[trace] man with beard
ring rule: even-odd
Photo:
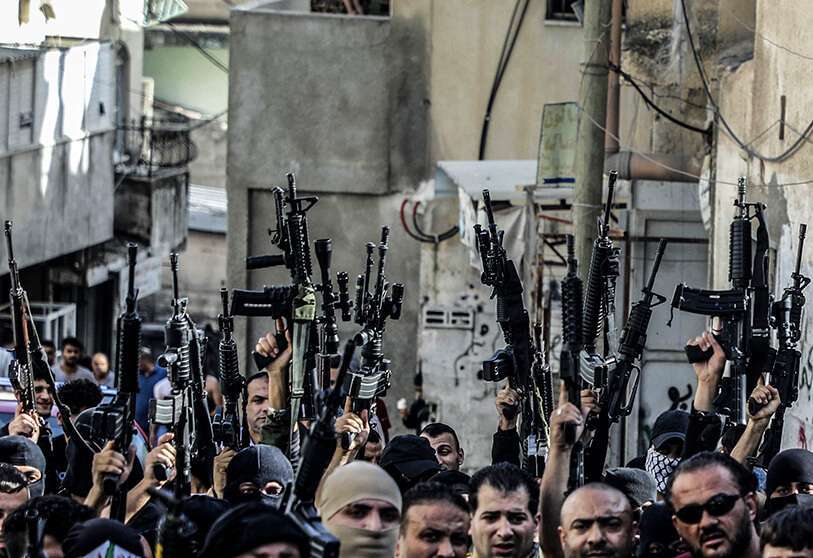
[[[539,550],[534,541],[535,534],[539,524],[539,488],[535,480],[511,463],[500,463],[480,470],[472,476],[469,500],[472,517],[471,531],[477,558],[526,558],[539,556]]]
[[[338,468],[326,478],[318,498],[317,505],[326,528],[341,541],[340,558],[381,558],[393,556],[397,542],[402,500],[400,491],[394,480],[381,467],[362,461],[355,461]]]
[[[430,423],[421,430],[420,436],[427,439],[435,452],[438,461],[445,470],[452,471],[458,471],[462,465],[464,460],[464,452],[460,445],[459,439],[454,429],[447,425],[442,423]]]
[[[756,558],[760,557],[759,540],[754,523],[757,513],[757,501],[755,495],[755,479],[747,469],[730,456],[717,452],[702,452],[682,462],[675,470],[667,485],[666,498],[673,511],[673,522],[679,534],[689,547],[693,556],[707,558]]]
[[[54,376],[56,382],[68,382],[82,378],[90,380],[95,382],[95,378],[92,372],[79,364],[79,360],[82,354],[83,348],[82,344],[76,337],[66,337],[62,340],[61,347],[61,359],[52,368]]]
[[[437,482],[431,481],[417,484],[404,495],[402,519],[395,558],[465,558],[469,545],[469,534],[470,520],[468,506],[462,496],[454,493],[452,489]]]
[[[562,505],[559,535],[565,558],[582,558],[588,556],[603,556],[609,558],[629,558],[634,547],[637,525],[633,518],[633,512],[629,499],[619,490],[603,483],[590,483],[576,490],[567,497]]]

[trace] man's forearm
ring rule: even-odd
[[[764,420],[754,421],[749,419],[747,426],[736,445],[731,452],[731,456],[740,463],[745,464],[747,459],[755,453],[759,446],[763,435],[769,424],[769,420]]]
[[[554,558],[563,556],[558,534],[558,528],[560,520],[561,509],[567,487],[570,465],[571,449],[561,449],[551,448],[540,487],[540,506],[541,518],[539,536],[543,554],[547,558]]]
[[[716,396],[717,388],[717,382],[702,380],[698,382],[695,393],[694,402],[694,408],[699,411],[710,412],[714,411],[714,407],[713,403]]]

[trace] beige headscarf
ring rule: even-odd
[[[374,531],[340,525],[332,521],[337,512],[349,504],[366,499],[380,500],[391,504],[401,512],[402,500],[400,492],[394,480],[381,468],[368,462],[355,461],[335,470],[325,481],[317,504],[326,528],[341,541],[340,558],[380,558],[393,556],[398,534],[398,524],[387,530]]]

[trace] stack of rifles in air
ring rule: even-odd
[[[206,372],[204,368],[206,341],[187,311],[188,299],[179,295],[177,253],[170,256],[173,283],[172,314],[165,327],[165,350],[157,362],[166,369],[171,386],[171,398],[151,401],[150,421],[170,428],[176,453],[175,472],[158,465],[154,472],[159,481],[172,478],[172,491],[150,491],[169,508],[159,535],[159,553],[168,558],[195,556],[194,527],[180,511],[180,501],[191,492],[192,464],[211,457],[223,446],[237,450],[250,446],[245,410],[246,396],[245,375],[240,370],[232,316],[266,317],[285,322],[292,344],[289,380],[291,442],[299,443],[297,424],[308,420],[311,427],[302,444],[293,485],[286,488],[282,508],[309,536],[312,557],[338,557],[339,543],[322,525],[314,505],[317,486],[335,450],[334,420],[348,398],[353,412],[367,410],[374,415],[377,398],[384,396],[391,384],[390,362],[383,354],[383,336],[388,319],[400,319],[404,290],[403,284],[389,282],[385,274],[389,227],[382,227],[379,244],[367,243],[362,274],[357,277],[354,302],[350,300],[347,272],[337,274],[335,289],[331,270],[332,244],[330,239],[315,240],[314,250],[320,269],[320,284],[312,280],[311,250],[306,215],[319,199],[298,196],[293,174],[287,174],[288,188],[273,188],[276,210],[276,229],[271,231],[273,244],[280,250],[280,254],[247,258],[249,270],[283,265],[290,273],[291,284],[268,286],[258,291],[221,289],[223,310],[219,318],[221,337],[218,349],[218,373],[223,395],[223,408],[211,419],[204,384]],[[135,288],[136,245],[128,245],[129,278],[125,310],[118,320],[117,358],[118,394],[112,402],[95,408],[90,438],[83,438],[68,419],[63,421],[72,439],[78,439],[90,452],[97,452],[112,440],[117,451],[125,452],[132,440],[138,377],[141,325],[137,308],[138,292]],[[12,282],[11,295],[16,356],[11,376],[26,411],[35,411],[34,368],[41,369],[54,389],[55,383],[35,329],[26,292],[20,284],[12,247],[12,222],[6,222],[5,228]],[[113,498],[111,517],[124,521],[126,493],[115,476],[104,480],[104,490]],[[340,350],[337,311],[343,321],[354,320],[360,331]],[[255,366],[261,371],[273,360],[254,353]],[[276,337],[281,353],[287,346],[287,335],[281,330]],[[349,369],[356,347],[361,349],[358,369]],[[63,417],[70,417],[70,411],[57,397],[56,402]],[[333,385],[330,370],[338,368]],[[41,437],[48,435],[44,422]],[[341,440],[347,447],[353,440]]]
[[[779,300],[773,300],[768,283],[769,238],[764,204],[747,202],[745,178],[739,179],[736,213],[730,228],[729,289],[721,291],[702,290],[679,284],[674,292],[672,308],[709,317],[714,335],[724,351],[728,365],[715,402],[716,412],[726,417],[726,427],[742,423],[759,410],[759,403],[748,398],[761,376],[779,391],[781,403],[771,422],[758,458],[766,467],[781,446],[784,412],[798,399],[802,307],[806,301],[802,292],[811,280],[800,273],[806,225],[800,225],[798,246],[791,286],[787,287]],[[614,325],[616,280],[619,274],[619,251],[610,235],[610,220],[617,173],[609,173],[608,195],[593,247],[585,286],[579,277],[572,236],[567,235],[567,273],[561,284],[562,316],[562,348],[560,356],[560,375],[571,403],[579,407],[581,390],[592,389],[597,395],[599,412],[587,421],[589,443],[585,448],[572,430],[563,433],[573,446],[569,479],[570,489],[601,479],[607,457],[611,426],[631,413],[640,378],[641,361],[653,308],[667,300],[652,290],[667,243],[661,238],[641,299],[632,305],[619,340]],[[520,393],[520,405],[502,410],[509,421],[518,414],[524,466],[533,476],[541,477],[548,451],[548,420],[553,410],[551,375],[540,336],[541,324],[532,326],[523,299],[523,286],[515,266],[503,246],[503,233],[496,226],[489,190],[482,191],[488,226],[474,225],[483,268],[482,283],[493,289],[492,298],[496,298],[497,318],[507,345],[483,363],[483,378],[488,381],[508,380],[508,385]],[[708,361],[713,354],[688,345],[685,352],[691,363]],[[756,242],[752,240],[752,220],[757,219]],[[771,346],[774,331],[778,347]]]

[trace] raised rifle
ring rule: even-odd
[[[306,535],[309,541],[311,558],[335,558],[339,556],[339,540],[324,527],[315,505],[315,498],[319,483],[328,466],[336,448],[335,421],[338,411],[342,408],[345,397],[343,391],[349,368],[355,349],[355,344],[349,340],[345,346],[334,387],[329,391],[318,418],[312,425],[308,436],[302,445],[302,459],[293,483],[287,487],[280,508]]]
[[[48,385],[56,407],[63,418],[63,427],[69,436],[92,454],[95,450],[79,432],[72,421],[70,408],[62,401],[56,389],[56,381],[41,344],[35,324],[31,314],[31,308],[27,293],[21,284],[18,269],[13,250],[12,232],[13,222],[6,220],[5,231],[11,280],[10,298],[15,349],[15,360],[11,363],[8,373],[13,387],[20,395],[24,411],[33,415],[40,423],[40,432],[38,444],[49,457],[53,448],[50,429],[46,420],[37,413],[34,386],[34,377],[38,376],[44,379]]]
[[[544,343],[542,339],[542,324],[537,322],[533,325],[534,343],[534,348],[529,399],[527,413],[523,415],[523,423],[527,421],[526,416],[530,418],[530,424],[526,425],[527,434],[524,439],[526,446],[523,450],[526,460],[524,467],[527,472],[536,478],[542,478],[549,450],[549,421],[553,408],[553,400],[551,370],[544,351]]]
[[[523,454],[522,461],[527,468],[531,464],[539,471],[538,462],[544,461],[547,448],[536,443],[546,435],[544,423],[540,423],[538,413],[534,410],[535,388],[532,370],[535,352],[532,339],[529,316],[524,304],[522,283],[513,261],[509,259],[503,244],[504,231],[499,231],[495,221],[489,190],[483,190],[483,201],[488,223],[486,230],[477,223],[474,227],[483,267],[481,282],[493,288],[491,298],[496,298],[496,316],[506,344],[505,348],[497,350],[492,357],[483,362],[483,378],[487,381],[500,381],[507,379],[510,387],[521,395],[521,403],[513,407],[504,407],[503,414],[509,421],[521,412],[520,435]]]
[[[13,222],[5,220],[5,233],[11,282],[10,297],[10,307],[14,337],[15,359],[11,363],[7,372],[13,387],[19,394],[22,411],[35,417],[40,423],[41,427],[47,429],[47,424],[37,412],[33,370],[29,355],[29,334],[28,330],[29,318],[27,300],[27,294],[21,286],[18,269],[13,250],[12,233]]]
[[[383,342],[387,319],[399,320],[401,315],[404,292],[404,285],[399,283],[390,284],[386,277],[386,258],[388,250],[389,227],[383,226],[381,232],[381,237],[378,246],[378,265],[374,289],[371,293],[369,289],[372,279],[373,255],[375,245],[371,243],[366,244],[365,273],[357,277],[354,310],[354,321],[363,328],[354,337],[354,344],[361,347],[361,361],[359,370],[349,371],[344,381],[345,394],[351,399],[351,412],[358,414],[366,410],[372,415],[375,411],[376,399],[385,395],[391,384],[390,360],[384,357]],[[345,434],[342,438],[342,445],[347,450],[353,437]]]
[[[714,334],[731,364],[729,377],[722,379],[720,393],[714,403],[718,412],[728,416],[728,420],[742,424],[746,421],[746,397],[756,384],[757,377],[768,369],[770,330],[770,296],[767,285],[767,274],[769,242],[764,203],[747,203],[745,177],[738,180],[738,195],[734,202],[736,214],[730,228],[729,279],[731,288],[727,290],[707,290],[692,288],[684,284],[677,285],[672,302],[672,307],[685,312],[719,318],[721,328]],[[701,362],[711,358],[712,350],[704,352],[694,347],[686,347],[690,362]],[[751,222],[755,217],[758,223],[756,251],[752,251]]]
[[[159,356],[158,364],[166,369],[171,386],[171,395],[169,399],[152,400],[150,412],[152,423],[170,426],[174,435],[172,443],[176,451],[176,475],[174,483],[174,493],[177,498],[189,495],[191,490],[191,466],[193,460],[204,459],[214,452],[212,427],[209,417],[203,383],[201,336],[187,312],[188,299],[179,295],[178,275],[179,257],[174,253],[169,256],[173,280],[172,315],[165,325],[165,352]],[[159,464],[155,469],[156,479],[165,480],[169,476],[164,466]]]
[[[352,316],[348,285],[349,279],[347,273],[341,272],[337,274],[338,294],[334,292],[333,287],[331,268],[332,252],[332,239],[319,239],[315,241],[314,249],[321,275],[321,284],[315,287],[321,294],[320,314],[316,320],[320,327],[319,336],[319,352],[316,357],[316,372],[318,384],[321,389],[327,389],[330,385],[330,369],[339,365],[339,340],[336,310],[340,310],[342,321],[349,321]]]
[[[246,447],[249,441],[245,435],[245,426],[241,420],[240,406],[239,402],[245,388],[245,379],[240,373],[239,367],[238,348],[233,335],[234,327],[233,317],[229,312],[229,291],[225,288],[221,288],[222,313],[218,316],[219,328],[221,332],[221,338],[218,348],[219,379],[223,396],[223,407],[212,424],[214,437],[214,441],[221,446],[237,450]]]
[[[561,285],[563,336],[560,357],[560,377],[564,381],[568,396],[568,401],[580,409],[582,384],[580,372],[580,355],[582,348],[582,303],[583,283],[578,274],[578,262],[575,256],[574,236],[567,234],[567,273]],[[567,425],[565,436],[568,443],[574,445],[572,449],[568,484],[568,492],[572,491],[584,484],[584,450],[582,442],[576,439],[576,425]]]
[[[607,361],[609,365],[606,386],[600,399],[600,409],[597,431],[590,448],[589,470],[586,475],[590,479],[597,479],[601,476],[605,461],[609,442],[609,427],[631,413],[640,378],[640,362],[645,346],[648,326],[651,318],[653,308],[665,302],[665,297],[653,291],[654,284],[665,250],[667,242],[662,238],[659,243],[653,266],[643,291],[643,298],[633,305],[623,330],[617,354]]]
[[[130,243],[128,247],[128,288],[124,310],[118,319],[117,326],[118,336],[116,362],[118,374],[117,379],[117,395],[111,403],[98,405],[93,412],[91,426],[92,438],[100,448],[110,440],[114,440],[114,449],[125,456],[129,450],[133,435],[133,422],[135,418],[135,400],[139,390],[138,384],[139,372],[139,353],[141,345],[141,319],[137,310],[138,291],[135,287],[135,269],[137,254],[137,245]],[[118,484],[120,476],[109,473],[104,476],[102,487],[104,494],[112,497],[110,517],[123,522],[126,515],[126,489]]]
[[[284,317],[291,332],[293,346],[289,378],[289,392],[291,403],[291,442],[297,434],[295,426],[300,419],[314,419],[316,415],[316,399],[315,356],[318,350],[318,333],[316,327],[316,301],[315,288],[311,279],[312,270],[308,229],[306,214],[319,200],[314,196],[298,197],[294,174],[289,173],[287,177],[288,185],[287,192],[278,187],[273,190],[275,200],[277,227],[272,233],[272,243],[281,249],[282,254],[247,257],[247,269],[259,269],[283,265],[290,271],[291,285],[276,287],[266,287],[261,291],[235,290],[233,294],[232,314],[237,315]],[[263,370],[275,359],[254,353],[254,359],[258,369]],[[277,343],[281,353],[288,345],[283,332],[278,332]]]
[[[617,172],[611,170],[608,181],[608,196],[603,215],[598,224],[598,236],[594,241],[584,297],[582,325],[582,349],[580,353],[580,374],[584,382],[596,388],[601,388],[605,385],[608,369],[604,357],[614,351],[610,337],[611,324],[614,319],[615,293],[616,280],[619,274],[619,249],[615,247],[609,235],[612,204],[615,186],[617,179]],[[605,334],[604,353],[599,355],[597,345],[603,331]]]
[[[770,371],[769,381],[779,392],[780,404],[766,433],[760,452],[760,460],[766,467],[780,450],[781,445],[785,410],[795,404],[799,394],[799,377],[801,353],[798,348],[801,337],[801,329],[802,311],[806,302],[803,292],[812,279],[801,274],[801,263],[806,232],[806,224],[800,224],[796,263],[792,277],[792,285],[785,289],[781,298],[772,304],[772,319],[777,331],[778,349],[775,354]],[[762,407],[754,400],[749,398],[749,414],[754,415]]]

